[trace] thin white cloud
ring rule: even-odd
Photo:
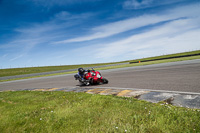
[[[36,5],[38,6],[42,6],[46,8],[51,8],[57,6],[63,6],[72,5],[80,3],[81,4],[87,2],[96,2],[101,0],[26,0],[30,2],[31,2]]]
[[[126,0],[123,4],[123,8],[128,9],[142,9],[146,8],[159,6],[164,5],[176,3],[181,1],[185,1],[183,0],[163,0],[158,2],[157,0],[143,0],[139,2],[138,0]]]
[[[165,54],[180,52],[191,50],[195,50],[200,49],[200,44],[199,46],[200,38],[200,27],[198,23],[196,22],[200,23],[200,19],[198,18],[188,18],[190,19],[185,19],[177,20],[155,28],[154,29],[147,32],[131,36],[131,37],[118,41],[107,44],[100,44],[94,48],[92,49],[97,49],[92,53],[94,54],[96,58],[106,59],[111,58],[116,58],[122,56],[127,56],[130,58],[134,56],[140,56],[145,57],[151,55],[159,55],[162,53],[167,53]],[[143,53],[143,55],[140,54]]]
[[[13,61],[23,57],[24,55],[25,54],[20,54],[22,55],[19,55],[9,60],[12,61]]]
[[[42,23],[31,23],[27,26],[28,25],[14,29],[15,32],[18,32],[17,37],[13,38],[11,38],[9,42],[0,44],[0,50],[5,51],[9,54],[8,61],[13,61],[19,59],[28,55],[36,46],[41,47],[45,45],[51,44],[51,42],[64,36],[65,36],[66,31],[62,29],[67,29],[70,27],[78,24],[85,19],[92,16],[94,14],[90,13],[74,14],[74,15],[64,11],[61,11],[53,16],[50,20]]]
[[[8,55],[9,54],[3,54],[0,58],[6,58]]]
[[[104,38],[117,34],[131,30],[141,27],[159,23],[159,22],[170,21],[175,19],[179,19],[185,17],[193,17],[200,11],[199,7],[198,3],[197,5],[193,5],[185,6],[177,8],[167,11],[162,14],[156,14],[158,15],[152,14],[150,14],[128,19],[115,22],[92,28],[89,32],[93,34],[65,40],[56,42],[54,42],[58,44],[61,43],[80,42],[84,41],[88,41],[101,38]]]
[[[90,13],[73,14],[69,14],[71,13],[65,11],[61,11],[53,16],[50,20],[42,23],[33,23],[28,25],[30,26],[20,27],[15,29],[15,31],[21,33],[21,34],[30,35],[32,37],[44,35],[50,36],[52,32],[53,33],[58,32],[71,27],[72,26],[77,25],[82,22],[82,21],[91,17],[95,15],[96,14]]]
[[[54,15],[55,16],[51,19],[54,21],[57,21],[62,20],[67,22],[68,21],[73,21],[74,24],[74,21],[80,21],[84,19],[87,19],[91,17],[97,15],[93,13],[84,13],[76,14],[72,14],[66,11],[62,11]]]
[[[139,2],[136,0],[129,0],[125,1],[123,6],[124,8],[133,9],[137,9],[147,7],[151,4],[152,4],[153,0],[143,0],[140,2]]]

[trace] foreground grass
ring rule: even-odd
[[[15,92],[0,92],[0,131],[4,133],[31,132],[89,132],[136,132],[141,133],[150,132],[154,133],[161,132],[200,132],[200,114],[199,110],[180,108],[169,105],[157,104],[150,103],[143,101],[139,101],[133,98],[127,98],[112,96],[93,95],[84,93],[66,92],[40,92],[20,91]]]

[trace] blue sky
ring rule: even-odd
[[[67,65],[76,64],[111,62],[135,59],[166,54],[196,50],[200,49],[200,0],[0,0],[0,68],[30,67],[35,66]]]

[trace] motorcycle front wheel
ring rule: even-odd
[[[109,81],[105,78],[102,78],[103,84],[108,84]]]

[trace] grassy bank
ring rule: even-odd
[[[2,133],[33,132],[87,132],[136,132],[141,133],[150,132],[154,133],[161,132],[200,132],[200,110],[181,108],[159,103],[157,104],[150,103],[143,101],[139,101],[133,98],[127,98],[112,96],[93,95],[84,93],[66,92],[40,92],[20,91],[15,92],[0,92],[0,130]]]
[[[146,65],[158,64],[162,63],[175,62],[189,60],[200,59],[200,54],[199,56],[185,57],[179,58],[169,59],[163,60],[159,60],[147,62],[136,63],[128,64],[121,65],[115,66],[111,66],[102,68],[98,68],[95,70],[100,70],[113,69],[127,67],[141,66]]]
[[[94,64],[90,64],[74,65],[56,66],[38,67],[21,68],[5,69],[0,69],[0,77],[9,76],[21,75],[25,74],[40,73],[45,72],[56,71],[63,70],[76,69],[80,67],[89,67],[100,66],[104,65],[115,64],[129,62],[136,62],[150,60],[160,59],[162,58],[166,58],[178,56],[182,56],[196,54],[200,54],[200,50],[196,51],[189,52],[181,53],[180,53],[168,55],[159,56],[155,57],[145,58],[141,59],[133,60],[118,62],[108,63]],[[184,60],[195,58],[200,58],[199,56],[192,56],[191,58],[185,57],[177,58],[173,61],[179,60],[182,59],[180,60],[186,59]],[[152,62],[153,61],[149,61],[151,62],[147,64],[152,64]],[[164,59],[167,60],[163,62],[165,62],[169,60],[170,59]],[[155,61],[153,62],[154,64],[155,62]],[[163,61],[162,59],[161,61]],[[158,62],[160,62],[159,60]]]
[[[163,60],[172,58],[176,58],[176,59],[184,57],[196,56],[200,55],[200,50],[196,50],[198,51],[193,51],[180,53],[165,55],[153,57],[143,58],[141,59],[131,60],[128,62],[134,62],[132,63],[136,62],[140,62],[139,61],[143,62],[150,61],[159,60]]]
[[[114,66],[105,67],[99,68],[94,69],[96,70],[102,70],[113,69],[126,67],[130,67],[139,66],[146,65],[157,64],[161,63],[174,62],[188,60],[200,59],[200,56],[194,56],[190,57],[185,57],[172,59],[160,60],[156,61],[144,62],[139,63],[127,64],[120,65]],[[16,78],[14,79],[0,80],[0,82],[2,82],[17,80],[25,79],[34,78],[41,77],[52,76],[59,75],[68,74],[75,73],[78,71],[72,71],[68,72],[58,73],[45,75],[35,76],[30,77]],[[80,66],[83,67],[85,66]]]
[[[0,69],[0,77],[9,76],[21,75],[25,74],[40,73],[45,72],[56,71],[63,70],[76,69],[80,67],[89,67],[100,66],[110,64],[116,64],[114,63],[103,63],[99,64],[90,64],[74,65],[70,65],[58,66],[54,66],[38,67],[34,67],[20,68],[4,69]]]

